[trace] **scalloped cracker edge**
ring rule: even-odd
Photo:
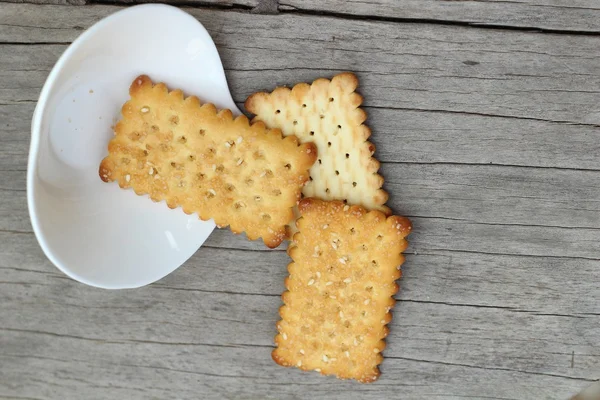
[[[338,201],[328,202],[312,198],[305,198],[298,205],[301,216],[297,221],[298,230],[288,251],[292,261],[288,266],[289,275],[285,282],[287,290],[282,296],[284,304],[280,309],[281,320],[277,324],[278,333],[275,339],[276,347],[272,353],[274,361],[283,366],[294,366],[304,370],[312,370],[343,379],[355,379],[363,383],[375,381],[381,375],[378,366],[383,361],[382,352],[385,347],[384,339],[389,331],[387,325],[392,319],[390,311],[396,301],[392,297],[399,289],[395,281],[401,276],[400,267],[404,260],[402,253],[407,247],[406,237],[413,227],[407,218],[396,216],[387,216],[379,211],[368,211],[360,206],[350,206]]]
[[[253,121],[263,121],[268,127],[281,129],[284,135],[296,135],[302,143],[313,142],[317,145],[319,158],[310,171],[311,180],[303,189],[304,196],[320,198],[324,200],[341,200],[354,205],[360,205],[368,209],[381,211],[388,215],[392,213],[385,204],[389,195],[381,188],[384,182],[383,177],[378,174],[380,164],[373,156],[376,147],[366,140],[371,136],[371,130],[363,123],[367,117],[366,112],[359,107],[364,100],[356,91],[358,80],[354,74],[347,72],[335,76],[330,80],[322,78],[316,80],[310,85],[306,83],[300,83],[291,88],[279,87],[270,93],[261,92],[252,94],[245,102],[245,108],[251,113],[256,115]]]
[[[132,188],[139,195],[148,194],[153,201],[165,201],[170,208],[181,207],[186,214],[197,213],[202,220],[213,219],[219,227],[229,226],[234,233],[245,232],[251,241],[262,237],[268,247],[277,247],[286,236],[286,226],[293,217],[293,208],[301,198],[301,189],[309,178],[308,170],[316,160],[316,148],[312,143],[300,144],[295,136],[283,137],[279,130],[266,128],[260,121],[251,125],[244,115],[234,118],[230,110],[218,110],[211,103],[202,104],[195,95],[185,98],[181,90],[169,91],[164,83],[153,84],[148,76],[142,75],[135,79],[130,88],[130,99],[122,108],[122,118],[115,127],[115,135],[108,145],[109,155],[100,163],[99,176],[105,182],[118,181],[120,188]]]

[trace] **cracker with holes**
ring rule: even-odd
[[[298,230],[288,251],[292,259],[288,267],[289,275],[285,282],[287,290],[282,296],[284,304],[280,310],[281,319],[277,325],[279,334],[275,337],[276,347],[272,354],[274,360],[282,366],[295,366],[305,370],[313,370],[344,379],[355,379],[364,383],[375,381],[380,374],[378,367],[382,360],[381,352],[385,347],[384,339],[388,333],[387,325],[391,319],[390,310],[395,302],[392,297],[399,288],[395,282],[400,276],[400,266],[405,258],[401,253],[408,246],[405,237],[411,232],[411,222],[404,217],[388,216],[379,211],[368,211],[360,206],[350,206],[338,201],[328,202],[312,198],[305,198],[298,205],[301,216],[297,221]]]
[[[352,73],[343,73],[334,77],[331,81],[322,78],[314,81],[311,85],[304,83],[297,84],[292,89],[281,87],[277,88],[271,93],[262,92],[253,94],[245,101],[245,108],[256,116],[253,121],[259,120],[264,122],[268,127],[281,129],[284,135],[295,135],[303,142],[314,142],[318,149],[318,162],[314,164],[310,171],[311,180],[303,189],[304,196],[320,198],[326,200],[345,200],[349,204],[360,205],[369,209],[380,210],[389,216],[390,210],[385,205],[389,195],[381,189],[384,179],[377,173],[380,163],[372,157],[376,147],[367,141],[371,134],[370,129],[362,123],[366,120],[366,113],[360,108],[363,98],[355,92],[358,84],[358,78]]]
[[[130,99],[122,108],[123,117],[115,126],[115,135],[108,145],[109,155],[101,162],[99,173],[103,182],[118,181],[121,188],[132,188],[138,195],[147,194],[154,201],[165,201],[170,208],[180,207],[188,214],[197,213],[202,220],[213,219],[218,226],[229,226],[234,233],[245,232],[250,240],[262,237],[268,247],[277,247],[285,237],[285,227],[293,217],[293,208],[301,196],[301,189],[309,177],[308,169],[316,160],[316,148],[312,143],[300,144],[295,136],[283,137],[279,130],[266,128],[263,123],[250,124],[244,115],[234,119],[230,110],[217,111],[213,104],[201,104],[196,96],[184,98],[181,90],[168,91],[164,83],[155,84],[146,76],[139,76],[130,87]]]

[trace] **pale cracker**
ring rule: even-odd
[[[281,320],[277,324],[278,334],[275,338],[276,348],[272,354],[274,360],[282,366],[296,366],[304,370],[315,370],[344,379],[355,379],[363,383],[375,381],[380,373],[378,367],[382,360],[381,353],[385,347],[384,339],[388,333],[386,325],[391,319],[390,310],[395,302],[392,296],[399,290],[395,280],[400,277],[400,266],[405,259],[401,253],[408,246],[405,237],[411,230],[410,221],[403,217],[393,216],[387,217],[380,211],[369,211],[359,206],[350,206],[338,201],[327,202],[312,198],[304,198],[298,206],[301,216],[297,221],[298,229],[288,251],[293,261],[288,266],[289,276],[285,282],[287,290],[282,296],[284,304],[280,309]]]
[[[317,157],[314,144],[298,144],[297,138],[290,136],[284,138],[279,130],[266,128],[262,122],[251,124],[245,116],[233,118],[230,110],[217,111],[213,104],[201,104],[196,96],[184,98],[181,90],[168,91],[164,83],[155,84],[146,76],[139,76],[130,87],[130,99],[122,108],[123,119],[116,124],[114,137],[108,145],[109,154],[102,162],[99,169],[100,178],[105,181],[118,181],[121,188],[132,188],[138,195],[147,194],[155,201],[165,200],[170,208],[180,207],[188,214],[197,213],[202,220],[212,219],[221,227],[229,225],[234,233],[245,232],[250,240],[262,237],[268,247],[277,247],[285,237],[285,227],[293,217],[293,208],[301,196],[301,188],[309,178],[308,170]]]
[[[349,204],[358,205],[390,215],[391,211],[385,204],[389,195],[381,188],[385,180],[377,173],[380,163],[372,157],[376,147],[366,140],[372,135],[370,129],[363,123],[367,117],[365,111],[360,108],[363,98],[355,92],[358,84],[358,78],[352,73],[342,73],[334,77],[331,81],[322,78],[314,81],[311,85],[304,83],[297,84],[292,89],[279,87],[270,93],[261,92],[253,94],[245,101],[245,108],[256,116],[253,121],[262,120],[268,127],[281,129],[284,135],[296,135],[302,143],[314,142],[317,146],[319,156],[317,161],[310,170],[311,179],[302,190],[305,197],[316,197],[325,200],[343,200]]]

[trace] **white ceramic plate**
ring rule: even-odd
[[[172,272],[197,251],[215,227],[213,221],[203,222],[194,214],[189,216],[179,209],[171,211],[164,202],[155,203],[117,185],[104,183],[98,178],[98,165],[107,152],[107,145],[112,135],[112,125],[119,119],[121,106],[128,98],[128,88],[137,75],[147,74],[155,81],[164,81],[171,88],[184,88],[186,93],[239,113],[230,95],[219,56],[210,36],[198,21],[188,14],[174,7],[153,4],[133,7],[118,12],[100,21],[83,33],[63,54],[51,72],[42,90],[32,121],[32,134],[27,177],[28,205],[34,231],[45,254],[61,270],[74,279],[93,286],[115,289],[139,287],[153,282]]]

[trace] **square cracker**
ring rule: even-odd
[[[350,206],[338,201],[327,202],[312,198],[305,198],[298,205],[301,216],[297,221],[298,230],[288,251],[293,261],[288,266],[289,276],[285,282],[287,290],[282,296],[284,304],[280,309],[281,320],[277,324],[278,334],[275,338],[276,348],[272,354],[274,360],[282,366],[296,366],[304,370],[314,370],[343,379],[355,379],[364,383],[375,381],[380,374],[378,366],[383,359],[381,353],[385,346],[384,338],[388,335],[387,323],[391,321],[390,310],[396,301],[391,297],[399,290],[395,282],[400,276],[400,266],[405,259],[401,253],[408,246],[405,237],[411,232],[411,222],[404,217],[394,216],[387,217],[380,211],[369,211],[359,206]]]
[[[284,138],[279,130],[266,128],[263,123],[250,124],[244,115],[234,119],[230,110],[218,111],[213,104],[201,104],[198,98],[193,96],[185,98],[181,90],[168,91],[164,83],[155,84],[145,75],[134,80],[130,88],[131,99],[122,106],[122,118],[115,127],[115,135],[108,145],[109,155],[101,162],[99,173],[103,182],[118,181],[121,188],[132,188],[139,195],[148,194],[153,201],[165,201],[170,208],[180,207],[188,214],[197,213],[202,220],[213,219],[218,226],[229,226],[234,233],[245,231],[250,240],[262,237],[268,247],[277,247],[286,236],[285,227],[293,217],[293,208],[301,196],[301,188],[309,178],[308,170],[316,158],[316,147],[309,143],[299,145],[297,138],[290,136]]]
[[[370,129],[363,123],[367,117],[365,111],[359,108],[364,98],[355,92],[358,84],[358,78],[352,73],[342,73],[329,80],[323,78],[315,80],[312,84],[300,83],[291,88],[279,87],[270,93],[261,92],[253,94],[245,101],[245,108],[256,116],[253,121],[262,120],[268,127],[281,129],[284,135],[296,135],[302,143],[314,142],[317,146],[319,156],[317,161],[310,170],[311,179],[302,190],[305,197],[316,197],[325,200],[344,200],[349,204],[360,205],[368,209],[379,210],[388,215],[392,213],[385,205],[389,195],[380,188],[385,180],[377,173],[380,163],[372,157],[376,147],[366,140],[372,135]]]

